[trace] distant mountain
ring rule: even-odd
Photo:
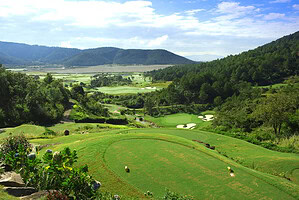
[[[51,47],[8,42],[0,42],[0,63],[5,64],[13,64],[18,65],[25,64],[60,64],[68,66],[90,66],[108,64],[142,64],[146,65],[163,64],[190,64],[195,62],[188,59],[165,50],[151,50],[129,49],[123,49],[111,47],[106,47],[82,50],[79,49],[69,48]]]

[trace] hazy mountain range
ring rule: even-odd
[[[111,47],[104,47],[92,49],[87,49],[83,50],[72,48],[51,47],[35,45],[29,45],[20,43],[4,42],[0,42],[0,64],[23,65],[31,65],[54,64],[59,64],[67,66],[90,66],[108,64],[141,64],[145,65],[166,64],[190,64],[195,62],[184,57],[175,54],[166,50],[160,49],[152,50],[130,49],[123,49]]]

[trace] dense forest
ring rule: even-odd
[[[181,104],[200,103],[221,104],[224,99],[240,92],[240,89],[248,84],[255,85],[268,85],[281,82],[287,77],[299,74],[299,31],[291,35],[286,36],[278,40],[252,50],[233,56],[229,56],[220,60],[190,65],[180,65],[159,70],[155,70],[147,73],[146,76],[151,76],[153,81],[174,81],[167,89],[166,93],[171,96],[172,103]]]
[[[63,87],[62,81],[58,80],[54,80],[52,76],[49,73],[43,81],[42,81],[24,74],[11,72],[6,70],[1,66],[0,67],[0,117],[0,127],[13,126],[19,125],[23,123],[31,123],[43,124],[54,123],[60,120],[69,102],[69,91]]]

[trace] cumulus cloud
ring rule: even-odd
[[[60,47],[71,48],[72,48],[71,42],[69,41],[64,41],[60,43]]]
[[[230,14],[243,15],[248,13],[252,13],[252,12],[257,9],[253,6],[240,6],[240,3],[238,2],[220,2],[222,3],[218,4],[216,12],[217,12],[225,14]]]
[[[195,9],[186,11],[184,12],[188,15],[193,15],[197,13],[198,12],[205,11],[205,9]]]
[[[168,39],[168,35],[163,35],[163,36],[156,38],[155,39],[150,41],[147,46],[152,47],[158,47]]]
[[[278,13],[273,12],[265,15],[264,10],[264,6],[256,4],[250,5],[232,1],[216,1],[218,2],[213,9],[207,10],[195,6],[201,4],[191,4],[195,9],[169,14],[164,14],[156,9],[150,0],[116,1],[92,0],[87,1],[77,0],[0,0],[0,18],[1,22],[0,31],[6,34],[0,37],[9,41],[9,37],[22,42],[26,42],[26,40],[21,41],[26,36],[30,35],[31,43],[48,44],[50,36],[52,44],[65,47],[88,48],[102,46],[114,46],[122,48],[165,48],[179,52],[192,52],[185,55],[202,55],[203,53],[196,53],[197,48],[206,55],[223,55],[233,48],[242,51],[233,45],[237,46],[233,40],[230,44],[212,44],[210,40],[204,49],[200,49],[203,42],[209,37],[216,37],[222,40],[225,37],[234,38],[238,38],[242,41],[247,38],[261,38],[266,41],[297,31],[299,26],[298,18],[293,17],[288,14]],[[292,8],[298,10],[299,5],[295,4]],[[213,45],[217,46],[217,50],[210,50]],[[278,3],[283,0],[272,0]],[[182,41],[181,44],[175,43],[175,41]],[[224,49],[225,45],[232,47]],[[285,19],[282,23],[280,19]],[[17,26],[17,30],[12,28]],[[222,47],[222,51],[217,51]],[[193,42],[198,38],[197,42]],[[38,40],[38,37],[43,37]]]
[[[264,16],[265,21],[266,20],[268,20],[281,19],[285,18],[285,14],[277,13],[270,13]]]
[[[290,0],[277,0],[273,1],[270,1],[270,3],[286,3],[292,1]]]

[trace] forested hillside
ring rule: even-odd
[[[291,75],[299,75],[299,32],[295,33],[272,42],[252,50],[233,56],[229,56],[219,60],[191,65],[184,65],[172,67],[155,71],[149,72],[148,75],[152,76],[154,81],[164,80],[166,81],[189,76],[192,74],[200,72],[216,78],[218,80],[224,82],[230,82],[234,83],[244,81],[260,85],[264,85],[276,83]]]
[[[68,66],[89,66],[109,64],[141,64],[145,65],[166,64],[189,64],[195,62],[188,59],[165,50],[152,50],[130,49],[123,49],[111,47],[104,47],[92,49],[87,49],[83,50],[71,48],[50,47],[6,42],[0,42],[0,63],[4,64],[19,65],[29,65],[58,64]]]
[[[208,108],[213,108],[216,113],[213,123],[215,129],[231,136],[244,139],[255,144],[261,144],[265,147],[272,149],[278,149],[275,145],[285,141],[284,146],[290,149],[284,151],[297,151],[299,148],[298,144],[299,126],[298,127],[299,116],[299,31],[291,35],[286,36],[278,40],[244,53],[234,56],[229,56],[223,59],[194,65],[185,65],[172,67],[147,73],[155,81],[172,80],[173,82],[165,89],[147,95],[144,99],[144,106],[147,113],[153,116],[158,116],[178,112],[185,112],[198,113]],[[279,86],[272,85],[276,83],[284,83]]]

